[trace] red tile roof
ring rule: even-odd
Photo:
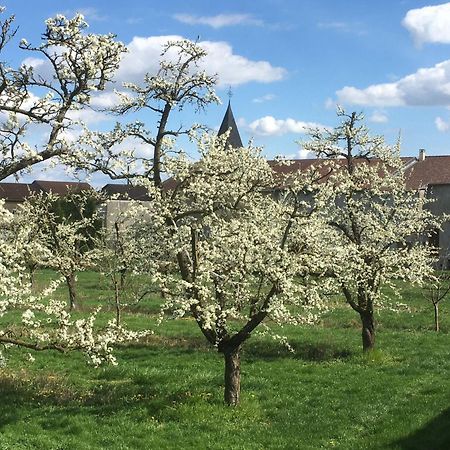
[[[92,188],[88,183],[47,181],[43,181],[37,180],[30,184],[20,183],[0,183],[0,198],[10,202],[23,202],[32,193],[36,193],[43,192],[48,193],[52,192],[56,195],[62,196],[66,195],[70,192],[80,192],[86,190],[91,190]]]
[[[315,166],[318,166],[324,162],[330,160],[318,158],[314,158],[312,159],[305,159],[291,160],[289,165],[280,165],[278,161],[274,160],[268,160],[268,163],[272,168],[275,172],[280,173],[286,174],[293,173],[299,171],[303,171]],[[356,164],[366,163],[368,162],[373,165],[378,164],[380,160],[375,158],[369,159],[359,159],[355,158],[354,160]],[[405,167],[412,163],[416,159],[413,157],[400,157]],[[345,164],[347,160],[343,158],[331,160],[338,164]]]
[[[138,200],[142,201],[149,200],[148,190],[143,186],[136,186],[124,184],[106,184],[102,189],[103,193],[108,196],[117,195],[119,199]]]
[[[56,195],[66,195],[70,192],[73,193],[77,193],[86,190],[90,190],[93,188],[87,183],[80,182],[58,181],[51,181],[36,180],[32,184],[34,190],[49,193],[51,192]]]
[[[33,186],[29,184],[19,183],[0,183],[0,198],[12,202],[23,202],[30,194],[33,190]]]
[[[418,161],[406,171],[407,181],[407,187],[411,189],[416,189],[425,188],[429,185],[446,184],[450,184],[450,155],[445,155],[441,156],[428,156],[422,161]]]

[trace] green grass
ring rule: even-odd
[[[386,449],[450,449],[450,304],[442,303],[442,333],[433,333],[433,312],[417,290],[404,286],[406,300],[411,306],[411,313],[382,311],[378,315],[377,350],[367,356],[361,353],[360,333],[357,315],[344,305],[327,314],[316,327],[284,328],[296,351],[293,355],[268,338],[252,337],[245,346],[242,357],[242,404],[238,409],[223,406],[223,363],[219,354],[207,346],[195,324],[189,319],[166,322],[146,343],[117,349],[118,366],[95,369],[86,365],[81,355],[62,355],[50,352],[37,354],[34,364],[27,363],[25,352],[16,350],[11,354],[8,367],[0,370],[0,450],[43,449],[170,449],[174,448],[219,449]],[[96,273],[79,274],[81,302],[85,309],[109,295],[101,284]],[[157,310],[158,299],[153,297],[137,310],[125,314],[125,320],[135,327],[153,327],[155,316],[147,313]],[[39,275],[41,283],[54,275],[45,271]],[[62,287],[58,295],[64,298],[65,292]]]

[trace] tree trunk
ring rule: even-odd
[[[224,394],[224,400],[227,405],[232,406],[237,406],[240,401],[240,346],[236,348],[227,348],[223,351],[225,363],[225,370],[224,379],[225,383]]]
[[[29,271],[29,277],[31,288],[34,289],[35,285],[35,276],[36,266],[33,265],[32,267],[31,265],[28,267]]]
[[[153,169],[153,173],[154,185],[157,187],[161,186],[162,181],[161,176],[161,167],[162,149],[163,139],[165,134],[167,122],[168,121],[172,106],[169,102],[166,102],[159,122],[158,131],[156,139],[156,143],[154,148]]]
[[[69,309],[71,310],[77,307],[76,298],[76,287],[75,274],[71,274],[65,277],[68,288],[69,294]]]
[[[434,303],[434,312],[435,330],[437,332],[439,332],[439,305],[438,303]]]
[[[115,279],[114,286],[114,301],[116,313],[116,325],[120,327],[121,315],[120,292],[119,283]],[[120,281],[121,285],[122,281]]]
[[[369,351],[373,349],[375,345],[375,325],[374,321],[373,312],[365,312],[360,314],[362,325],[362,337],[363,351]]]

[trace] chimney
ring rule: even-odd
[[[419,149],[419,155],[418,160],[420,161],[424,161],[426,157],[426,153],[425,149]]]

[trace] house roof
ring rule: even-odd
[[[71,192],[80,192],[86,190],[91,190],[92,188],[88,183],[47,181],[37,180],[30,184],[22,183],[0,183],[0,198],[12,202],[23,202],[30,194],[42,192],[47,193],[53,192],[52,193],[59,196],[64,196]]]
[[[239,148],[243,147],[242,141],[234,117],[231,107],[231,103],[229,102],[226,112],[218,132],[218,136],[220,136],[226,132],[231,128],[230,133],[227,140],[227,144],[233,148]]]
[[[305,171],[311,168],[317,169],[318,174],[323,177],[320,181],[325,181],[332,172],[328,166],[323,164],[328,161],[333,161],[334,165],[343,166],[347,163],[347,160],[343,158],[334,159],[332,160],[320,158],[314,158],[312,159],[306,159],[290,160],[288,164],[281,164],[275,160],[269,160],[268,163],[277,176],[278,174],[283,181],[279,188],[282,188],[289,179],[289,175]],[[380,164],[381,160],[376,158],[367,159],[359,158],[354,158],[354,164],[368,164],[375,167]],[[401,162],[402,160],[404,170],[410,167],[417,160],[413,157],[401,157]],[[288,177],[286,181],[286,176]]]
[[[162,182],[162,187],[165,191],[174,189],[177,187],[178,183],[173,177],[170,177]]]
[[[30,194],[33,190],[32,185],[23,183],[0,183],[0,198],[12,202],[23,202]]]
[[[62,196],[66,195],[69,193],[77,193],[86,190],[90,190],[93,188],[87,183],[80,182],[58,181],[53,181],[35,180],[31,185],[34,191],[39,192],[51,193]]]
[[[334,163],[345,165],[344,164],[348,161],[344,158],[340,158],[332,160],[328,159],[316,158],[312,158],[308,159],[302,159],[290,160],[288,165],[279,164],[279,162],[275,160],[268,160],[269,164],[275,172],[287,174],[306,170],[311,167],[317,166],[321,164],[326,161],[334,161]],[[354,160],[355,164],[368,163],[374,165],[378,164],[380,160],[376,158],[365,159],[361,158],[355,158]],[[401,161],[403,162],[403,166],[406,167],[410,165],[415,159],[414,157],[400,157]]]
[[[113,196],[117,196],[118,199],[135,200],[145,201],[150,199],[148,193],[147,189],[143,186],[136,186],[124,184],[107,184],[102,188],[102,192],[109,197]]]
[[[441,156],[426,156],[424,160],[420,160],[406,170],[407,187],[411,189],[418,189],[425,188],[430,185],[450,184],[450,155],[443,155]]]

